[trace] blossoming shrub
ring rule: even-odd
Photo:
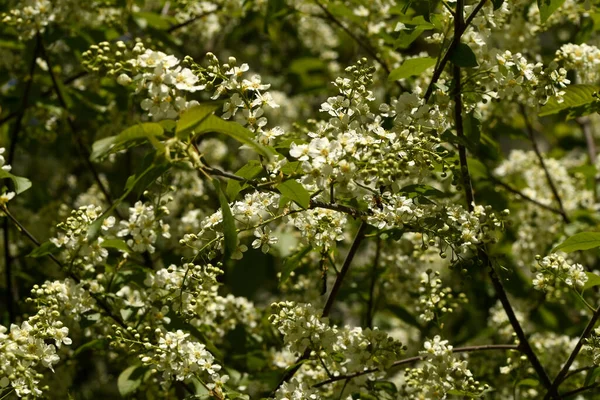
[[[1,223],[0,398],[279,399],[432,399],[460,398],[525,399],[600,398],[600,358],[599,183],[600,81],[599,1],[565,0],[351,0],[128,0],[10,0],[0,3],[0,211]]]

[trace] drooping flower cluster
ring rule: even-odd
[[[219,288],[218,277],[223,274],[222,270],[211,265],[202,266],[190,264],[185,264],[181,267],[173,265],[159,270],[148,275],[144,282],[147,288],[147,300],[156,305],[150,310],[153,315],[162,315],[162,319],[167,318],[164,310],[157,308],[157,304],[165,304],[167,310],[172,310],[181,314],[191,325],[203,330],[210,339],[217,343],[221,341],[225,334],[241,324],[252,330],[257,326],[257,322],[260,318],[253,304],[245,298],[234,296],[230,294],[223,296],[219,294]],[[164,302],[164,298],[170,298],[174,300],[168,304]],[[161,322],[154,318],[153,322]]]
[[[449,393],[455,390],[473,397],[479,397],[488,388],[487,384],[482,384],[475,380],[467,365],[467,361],[458,359],[452,352],[453,346],[449,345],[447,340],[442,340],[440,336],[436,336],[432,339],[424,342],[424,351],[420,351],[420,355],[424,357],[424,366],[406,370],[405,383],[402,388],[402,398],[411,399],[446,399]]]
[[[120,221],[117,237],[127,237],[127,244],[133,251],[142,253],[146,251],[153,254],[155,250],[155,246],[159,231],[163,238],[170,238],[170,226],[162,221],[162,219],[157,219],[153,206],[137,201],[133,207],[129,208],[130,213],[128,221]]]
[[[284,342],[293,353],[302,354],[307,347],[317,352],[328,366],[329,370],[343,374],[373,369],[384,370],[392,364],[404,351],[403,346],[378,329],[368,329],[331,326],[327,318],[319,317],[319,311],[309,304],[298,304],[291,302],[282,302],[272,304],[273,311],[270,317],[270,321],[284,336]]]
[[[524,98],[523,103],[533,105],[537,102],[544,105],[550,97],[556,97],[559,101],[564,92],[560,90],[571,82],[567,79],[567,72],[564,68],[560,68],[556,62],[552,62],[545,69],[542,63],[529,63],[525,57],[519,53],[514,54],[507,50],[503,53],[496,54],[496,64],[494,75],[497,94],[497,98],[502,99]]]
[[[31,398],[42,396],[44,388],[39,384],[44,376],[41,372],[41,367],[46,368],[54,372],[54,367],[60,360],[57,352],[63,344],[68,346],[73,342],[68,335],[69,330],[60,319],[61,315],[78,319],[93,306],[93,301],[87,292],[82,287],[68,279],[64,281],[47,282],[40,286],[35,285],[32,291],[32,298],[27,299],[37,305],[37,313],[25,320],[20,325],[12,324],[9,329],[0,324],[0,390],[11,386],[19,397]]]
[[[421,274],[421,285],[419,288],[419,304],[416,311],[420,312],[419,318],[426,322],[432,321],[445,313],[450,313],[459,306],[459,302],[466,302],[466,297],[464,293],[460,293],[456,299],[450,287],[443,287],[441,278],[439,280],[440,272],[429,270]]]
[[[205,85],[199,84],[199,78],[188,68],[181,67],[179,60],[175,56],[145,48],[143,44],[138,42],[131,52],[126,51],[127,45],[122,42],[116,42],[116,52],[108,42],[103,42],[98,45],[94,45],[83,55],[89,68],[95,71],[104,68],[108,69],[109,74],[117,76],[117,82],[122,85],[135,84],[136,93],[141,93],[146,96],[141,102],[141,106],[155,121],[167,118],[174,119],[182,112],[199,103],[195,100],[187,101],[185,93],[192,93],[204,89]],[[115,60],[107,58],[104,54],[114,53]],[[133,55],[135,58],[126,58]]]
[[[579,291],[584,286],[588,279],[583,266],[557,254],[552,254],[546,257],[536,256],[537,262],[532,268],[532,272],[536,275],[533,281],[533,287],[538,290],[546,292],[552,297],[556,298],[560,298],[564,292],[574,289]]]
[[[590,45],[585,43],[579,44],[568,43],[563,45],[556,53],[556,58],[559,63],[560,61],[566,70],[575,70],[577,74],[578,83],[585,84],[596,84],[600,79],[600,75],[598,71],[600,64],[600,49],[594,45]]]
[[[165,332],[158,330],[154,332],[157,338],[157,344],[153,345],[149,341],[145,341],[143,346],[147,351],[141,355],[141,362],[158,370],[167,384],[172,378],[181,381],[197,376],[204,381],[208,378],[206,386],[222,396],[222,388],[229,378],[228,374],[220,374],[222,367],[216,361],[213,355],[207,350],[205,345],[191,338],[189,333],[178,330],[174,332]]]
[[[289,219],[300,232],[303,239],[317,247],[325,249],[332,248],[336,241],[340,241],[344,239],[344,228],[347,222],[347,215],[340,212],[332,210],[318,208],[290,215]]]
[[[67,220],[57,225],[58,231],[57,235],[49,240],[56,246],[67,250],[62,255],[65,261],[71,262],[90,272],[94,266],[105,260],[108,255],[108,250],[102,246],[105,239],[101,236],[94,240],[90,241],[88,237],[88,230],[93,222],[100,217],[102,210],[99,206],[88,205],[90,206],[83,206],[76,210],[73,210]],[[108,217],[102,223],[101,230],[105,231],[109,229],[115,224],[115,217]]]

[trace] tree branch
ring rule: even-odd
[[[360,226],[353,241],[340,271],[337,276],[322,312],[321,318],[324,318],[328,316],[344,278],[359,247],[364,237],[364,232],[367,226],[366,222],[363,221]],[[295,374],[301,366],[303,361],[307,360],[309,358],[311,351],[310,347],[307,347],[304,352],[296,361],[293,367],[287,369],[285,373],[277,385],[272,391],[269,397],[274,397],[276,392],[281,386],[284,383],[290,380]]]
[[[547,182],[556,201],[559,207],[560,213],[565,223],[569,223],[570,220],[565,211],[563,205],[562,201],[557,189],[551,176],[548,170],[543,157],[535,139],[535,132],[528,118],[525,107],[521,104],[519,106],[523,117],[525,121],[526,129],[529,137],[532,144],[533,149],[536,155],[545,174]]]
[[[435,85],[441,76],[449,60],[452,53],[460,42],[460,38],[464,32],[488,0],[481,0],[477,5],[463,24],[462,23],[459,32],[455,30],[455,34],[453,39],[437,67],[432,75],[432,78],[424,96],[425,102],[428,102],[433,92]]]
[[[98,305],[105,313],[105,315],[112,319],[124,329],[126,330],[127,326],[121,318],[112,313],[107,303],[105,303],[96,293],[89,292],[90,296],[95,300]],[[10,213],[7,206],[3,204],[2,210],[6,215],[28,239],[38,247],[40,247],[41,243]],[[63,264],[52,254],[47,254],[48,257],[58,266],[63,270],[66,270]],[[74,280],[78,285],[82,281],[73,272],[69,271],[68,272],[69,277]]]
[[[502,187],[506,190],[516,195],[529,202],[558,215],[562,215],[561,211],[553,207],[547,205],[526,195],[520,191],[491,175],[487,178],[494,183]]]
[[[590,320],[584,330],[581,334],[579,340],[570,355],[568,359],[552,383],[551,387],[545,397],[545,400],[549,398],[552,392],[556,392],[559,386],[562,382],[566,376],[573,362],[574,362],[582,347],[586,338],[590,335],[596,323],[600,317],[600,307],[597,307],[593,314],[592,318]]]
[[[519,340],[520,347],[527,357],[542,383],[547,388],[554,398],[559,398],[556,388],[553,388],[549,378],[527,339],[510,303],[506,292],[500,280],[497,275],[486,250],[484,246],[478,248],[478,256],[484,265],[489,268],[489,275],[497,295]],[[463,128],[461,82],[461,68],[455,65],[453,69],[453,76],[455,88],[454,96],[455,108],[454,112],[457,135],[464,143],[465,137]],[[467,202],[467,210],[472,213],[474,206],[474,197],[472,185],[467,162],[466,149],[463,144],[459,144],[459,158],[464,189]],[[464,0],[457,0],[453,43],[459,44],[466,25],[463,19],[464,7]]]
[[[67,114],[67,122],[75,139],[82,158],[87,167],[92,174],[99,188],[103,194],[108,204],[112,207],[113,201],[107,189],[102,182],[97,171],[90,159],[90,155],[75,127],[74,121],[59,85],[56,77],[53,71],[53,65],[47,53],[39,32],[37,36],[40,44],[41,55],[47,64],[53,87],[58,99],[59,103]]]
[[[29,98],[33,82],[37,56],[40,50],[40,42],[39,37],[36,37],[34,50],[27,77],[20,110],[17,116],[10,138],[10,144],[7,156],[6,165],[12,165],[22,125],[22,121],[27,107],[29,103]],[[10,323],[14,322],[16,318],[16,310],[17,294],[16,289],[13,285],[12,262],[12,258],[10,252],[10,239],[9,220],[5,219],[2,226],[3,232],[4,257],[5,265],[6,295],[6,304]]]
[[[495,350],[520,350],[517,345],[481,345],[477,346],[469,346],[451,349],[453,353],[460,353]],[[350,374],[337,376],[314,385],[313,388],[318,388],[334,382],[346,379],[350,379],[367,374],[379,371],[378,369],[374,368]],[[394,362],[390,368],[396,368],[400,366],[424,360],[428,356],[416,356]]]

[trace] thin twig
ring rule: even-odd
[[[377,61],[387,74],[389,75],[391,71],[387,64],[368,43],[364,41],[355,34],[333,15],[319,0],[315,0],[316,3],[326,15],[328,19],[338,26],[348,35],[361,47],[376,61]],[[399,81],[395,81],[399,88],[404,90],[404,88]]]
[[[546,177],[547,182],[556,201],[559,207],[560,213],[565,223],[569,223],[571,221],[565,211],[562,200],[560,196],[550,173],[546,165],[542,154],[535,138],[535,131],[529,120],[525,107],[520,103],[520,110],[525,122],[527,132],[529,137],[532,144],[533,149],[544,172]]]
[[[591,127],[591,123],[588,117],[580,117],[575,119],[576,123],[580,126],[581,129],[584,134],[586,141],[590,165],[595,166],[597,155],[597,150]],[[598,187],[598,177],[597,179],[598,174],[596,173],[593,179],[593,188],[594,198],[597,202],[599,198]]]
[[[378,235],[376,245],[376,251],[371,274],[371,280],[368,300],[366,308],[366,314],[365,318],[367,327],[371,328],[373,323],[374,308],[374,304],[375,290],[378,274],[378,269],[380,256],[381,252],[382,242],[381,238]]]
[[[600,383],[592,383],[594,384],[587,385],[562,394],[562,398],[565,398],[570,397],[576,394],[577,394],[596,388],[600,385]]]
[[[506,190],[516,195],[529,202],[558,215],[562,215],[561,211],[551,206],[549,206],[537,200],[530,197],[525,194],[502,181],[491,175],[487,178],[494,183],[502,187]]]
[[[481,0],[473,10],[465,22],[461,26],[459,31],[455,31],[454,39],[453,39],[441,60],[432,74],[432,78],[424,96],[424,99],[427,104],[433,92],[435,85],[441,76],[453,52],[460,42],[460,38],[464,32],[488,0]]]
[[[477,346],[469,346],[451,349],[453,353],[460,353],[495,350],[514,350],[518,351],[519,347],[516,345],[481,345]],[[377,372],[380,370],[376,368],[373,368],[351,374],[338,376],[318,383],[312,386],[314,388],[318,388],[334,382],[346,379],[350,379],[367,374]],[[397,361],[392,364],[390,368],[396,368],[400,366],[424,360],[428,356],[416,356]]]
[[[97,294],[90,292],[90,296],[94,299],[100,308],[104,311],[106,315],[120,325],[124,330],[128,327],[121,318],[113,314],[108,306]],[[11,214],[6,205],[2,206],[2,210],[6,215],[28,239],[38,247],[42,244]],[[53,254],[50,253],[46,255],[58,266],[63,270],[67,270],[64,266],[61,261],[56,258]],[[69,277],[78,284],[82,281],[76,275],[69,271],[68,272]]]
[[[579,339],[576,345],[572,351],[568,359],[552,383],[551,387],[548,393],[545,397],[545,400],[549,398],[551,392],[556,392],[559,386],[562,382],[566,376],[569,371],[569,369],[579,353],[585,341],[592,331],[597,321],[600,317],[600,306],[594,312],[590,320],[584,330],[581,334]]]
[[[484,246],[478,248],[478,257],[484,265],[489,268],[489,275],[497,295],[516,334],[520,344],[520,348],[527,357],[543,385],[547,388],[554,398],[559,399],[557,389],[552,387],[552,383],[542,365],[533,350],[514,312],[502,283],[498,277],[486,250]],[[460,143],[464,142],[465,137],[463,128],[461,82],[461,74],[460,67],[455,65],[453,69],[453,73],[455,89],[454,96],[455,108],[454,112],[456,128],[458,138],[462,140]],[[459,144],[459,158],[462,178],[467,204],[467,210],[472,213],[474,206],[474,195],[466,155],[466,149],[464,144]],[[457,0],[453,42],[457,45],[461,42],[461,36],[465,29],[464,14],[464,0]]]
[[[53,71],[53,65],[47,53],[41,38],[41,35],[37,34],[38,38],[40,41],[40,48],[41,54],[48,67],[48,71],[52,81],[53,87],[58,99],[59,103],[67,114],[67,122],[74,137],[84,162],[92,174],[99,188],[103,194],[108,204],[112,207],[113,201],[107,189],[102,182],[98,173],[90,159],[90,154],[83,143],[81,136],[77,131],[74,122],[73,117],[70,113],[69,108],[66,102],[55,75]]]
[[[8,151],[6,164],[12,165],[13,163],[23,119],[25,111],[28,106],[34,75],[36,65],[36,61],[40,48],[40,42],[39,37],[36,37],[35,44],[26,82],[20,109],[11,133],[9,150]],[[2,226],[3,232],[4,258],[5,263],[6,297],[6,303],[10,323],[14,322],[16,317],[16,310],[15,306],[17,299],[16,289],[13,285],[12,262],[13,261],[10,252],[10,239],[9,220],[5,219]]]
[[[328,316],[335,300],[338,292],[341,287],[343,280],[349,269],[352,261],[361,243],[364,238],[364,234],[367,227],[367,223],[363,221],[358,230],[338,275],[337,276],[331,291],[322,312],[322,316],[323,318]]]
[[[328,316],[344,278],[359,247],[364,237],[364,232],[367,226],[366,222],[362,222],[347,254],[341,269],[337,276],[322,312],[321,318],[324,318]],[[281,386],[283,384],[291,379],[302,365],[302,362],[309,358],[311,351],[310,347],[307,347],[301,356],[296,361],[292,368],[287,369],[275,388],[272,391],[269,397],[274,397],[276,392]]]

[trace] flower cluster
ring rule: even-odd
[[[14,26],[20,31],[23,38],[27,39],[32,37],[38,32],[44,32],[45,28],[56,19],[57,14],[60,10],[48,0],[28,0],[19,8],[13,9],[8,13],[4,13],[0,16],[3,23]]]
[[[600,50],[598,47],[584,43],[580,44],[575,44],[569,43],[562,46],[556,53],[556,60],[563,65],[566,70],[575,70],[577,74],[578,83],[587,84],[596,84],[600,79],[600,74],[597,72],[600,65]]]
[[[94,305],[88,293],[82,287],[68,280],[62,281],[47,282],[40,286],[35,285],[32,291],[32,297],[27,302],[34,302],[37,306],[37,313],[24,321],[20,325],[12,324],[9,329],[0,324],[0,390],[9,386],[13,388],[17,396],[28,398],[42,396],[44,387],[40,387],[40,382],[44,376],[40,370],[41,366],[54,372],[53,366],[57,364],[60,359],[57,352],[63,344],[68,346],[73,342],[68,335],[69,330],[60,319],[61,315],[79,319],[83,313],[87,311]]]
[[[446,399],[449,393],[454,390],[459,391],[472,397],[479,397],[489,388],[487,384],[481,384],[473,378],[473,375],[467,366],[467,361],[457,359],[452,352],[453,346],[449,345],[447,340],[441,340],[441,336],[436,336],[432,339],[424,342],[424,351],[420,351],[420,355],[424,358],[422,367],[414,368],[406,370],[405,382],[402,388],[402,398],[411,399]]]
[[[149,341],[144,341],[143,346],[146,351],[142,353],[141,358],[142,363],[162,372],[162,377],[168,383],[171,378],[181,381],[194,377],[199,377],[204,381],[208,378],[207,387],[222,396],[222,386],[230,379],[228,375],[219,373],[222,367],[217,363],[213,355],[207,350],[205,345],[191,338],[189,333],[178,330],[174,332],[166,332],[155,330],[157,344],[153,344]]]
[[[4,188],[0,188],[1,192],[0,193],[0,207],[6,205],[9,201],[13,199],[16,193],[12,191],[8,191]],[[9,172],[11,169],[11,165],[7,165],[5,159],[3,155],[5,152],[5,148],[0,146],[0,168],[2,171]]]
[[[597,366],[600,365],[600,327],[595,329],[585,341],[585,346],[584,344],[583,350],[592,360],[593,364]]]
[[[181,267],[173,265],[150,274],[146,278],[144,283],[147,288],[147,300],[155,304],[150,313],[161,318],[154,318],[152,323],[169,323],[168,317],[162,308],[157,308],[156,304],[164,304],[167,308],[180,313],[191,325],[203,330],[210,339],[218,343],[226,333],[234,329],[238,324],[242,324],[251,330],[255,328],[260,317],[253,304],[245,298],[231,295],[221,296],[218,291],[220,286],[218,282],[218,277],[223,274],[222,270],[209,264],[204,266],[185,264]],[[165,303],[164,298],[172,298],[172,302]]]
[[[179,60],[175,56],[145,48],[143,44],[138,42],[131,52],[135,58],[125,59],[127,46],[122,42],[116,42],[117,51],[113,51],[109,42],[103,42],[93,46],[82,55],[86,59],[88,68],[98,71],[101,67],[108,68],[108,74],[117,76],[117,82],[122,85],[135,84],[136,93],[143,93],[146,97],[141,102],[141,106],[154,120],[169,119],[174,119],[182,112],[200,103],[194,100],[187,102],[186,93],[193,93],[206,87],[199,83],[199,78],[188,68],[181,67]],[[112,59],[108,59],[104,54],[114,53],[118,61],[111,63]]]
[[[423,216],[423,211],[415,203],[413,199],[400,195],[393,195],[389,192],[385,192],[381,197],[374,198],[374,195],[366,195],[365,200],[369,201],[369,208],[371,212],[367,220],[369,224],[375,226],[379,229],[403,228],[405,223],[410,223],[413,219],[417,219]]]
[[[443,313],[452,313],[453,309],[458,307],[459,302],[466,302],[466,297],[464,293],[460,293],[456,299],[451,288],[442,286],[442,280],[439,279],[440,273],[429,270],[421,274],[421,284],[419,288],[419,304],[416,310],[420,312],[419,316],[423,321],[428,322],[440,317]]]
[[[494,75],[497,98],[502,99],[525,98],[524,103],[534,105],[536,101],[544,105],[551,96],[560,99],[564,92],[560,90],[571,82],[566,78],[567,73],[566,69],[560,68],[556,62],[552,62],[545,69],[542,63],[533,64],[528,62],[526,58],[520,53],[513,54],[508,49],[503,53],[496,54],[496,66],[494,71]]]
[[[340,212],[332,210],[318,208],[290,215],[289,219],[300,232],[303,239],[308,242],[319,248],[328,249],[333,247],[336,241],[340,241],[344,239],[344,228],[347,222],[347,216]]]
[[[170,238],[170,226],[161,220],[156,218],[154,207],[150,205],[137,201],[133,207],[129,208],[130,215],[128,221],[120,221],[117,237],[128,237],[127,244],[133,251],[141,253],[145,252],[154,253],[155,249],[154,245],[157,239],[157,231],[165,238]]]
[[[325,357],[324,362],[328,365],[328,369],[343,374],[362,371],[375,368],[383,371],[393,363],[404,351],[404,347],[398,342],[389,337],[386,333],[376,329],[370,329],[330,326],[327,318],[321,318],[318,311],[311,304],[299,304],[289,302],[274,303],[272,307],[273,311],[269,321],[284,335],[284,342],[292,352],[300,354],[309,348],[317,352],[321,357]]]
[[[56,246],[67,250],[63,254],[64,260],[78,265],[85,270],[92,271],[94,266],[105,260],[108,255],[108,250],[102,246],[105,239],[101,236],[94,240],[90,241],[88,237],[88,230],[93,222],[100,217],[102,211],[101,207],[91,205],[87,206],[82,206],[76,210],[72,211],[70,216],[63,222],[57,225],[58,231],[57,235],[49,240]],[[106,231],[110,229],[115,224],[115,217],[108,217],[102,223],[101,230]]]
[[[588,279],[583,267],[581,264],[574,263],[560,255],[556,254],[552,254],[546,257],[536,256],[537,263],[532,268],[532,273],[536,275],[532,282],[535,289],[546,292],[552,297],[560,298],[563,292],[567,292],[571,289],[579,290],[584,286]]]

